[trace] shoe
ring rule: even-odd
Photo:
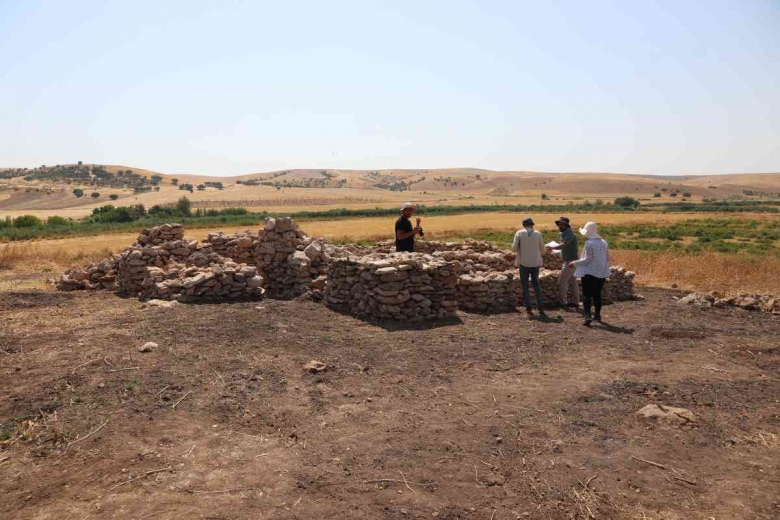
[[[583,324],[585,326],[590,327],[592,322],[592,319],[590,318],[586,318]]]
[[[545,310],[540,309],[539,312],[540,317],[542,317],[547,318],[547,314],[543,311]]]
[[[599,322],[600,324],[602,321],[601,316],[598,315],[594,317],[595,321]]]
[[[533,312],[531,308],[527,308],[526,311],[527,314],[529,318],[532,318],[534,316]]]

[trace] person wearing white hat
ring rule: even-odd
[[[402,205],[401,210],[401,215],[397,220],[395,224],[395,243],[397,252],[414,252],[415,236],[422,236],[423,232],[420,226],[421,218],[416,219],[417,226],[412,226],[410,219],[417,207],[414,204],[407,202]]]
[[[581,278],[582,284],[585,322],[584,326],[590,326],[592,320],[601,321],[602,296],[601,295],[604,284],[610,274],[608,244],[598,233],[598,225],[594,222],[588,222],[579,231],[586,239],[581,258],[575,261],[571,261],[568,265],[575,268],[575,276]],[[595,311],[595,315],[590,314],[592,304]]]

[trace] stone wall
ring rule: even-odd
[[[276,219],[268,218],[259,233],[248,231],[233,234],[211,233],[203,244],[183,239],[185,229],[179,224],[167,224],[142,231],[135,243],[118,254],[86,268],[75,268],[65,272],[56,285],[59,290],[105,289],[145,298],[193,300],[198,299],[226,299],[260,295],[265,290],[269,297],[287,299],[313,291],[313,295],[323,297],[328,304],[345,306],[355,313],[378,319],[408,320],[449,316],[458,308],[468,311],[503,312],[523,304],[521,286],[513,252],[498,248],[487,242],[472,240],[461,242],[417,241],[421,253],[395,253],[392,240],[369,247],[353,245],[336,247],[323,238],[308,237],[290,217]],[[546,253],[540,276],[545,308],[557,305],[557,280],[562,263],[559,254]],[[605,287],[604,298],[607,302],[634,298],[633,273],[614,266]]]
[[[240,264],[216,254],[204,255],[208,262],[205,266],[199,261],[197,265],[188,260],[185,264],[170,264],[167,268],[155,267],[147,267],[145,276],[141,284],[141,299],[150,299],[177,300],[183,302],[230,299],[256,297],[263,294],[264,279],[256,274],[256,267],[244,264]]]
[[[425,254],[392,253],[334,259],[330,264],[324,298],[327,305],[346,308],[354,314],[378,320],[416,321],[454,316],[458,306],[456,290],[457,277],[450,262]]]
[[[626,270],[621,266],[610,266],[611,274],[605,283],[602,293],[602,299],[604,303],[611,303],[617,301],[634,300],[636,296],[634,285],[635,273]],[[545,308],[551,308],[559,305],[558,298],[558,280],[560,271],[541,269],[539,277],[542,290],[542,303]],[[515,291],[518,306],[524,306],[524,301],[522,293],[522,285],[518,276]],[[530,297],[535,306],[536,298],[532,284],[530,290]],[[581,280],[578,280],[581,298],[582,294]]]

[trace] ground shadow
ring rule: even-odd
[[[415,321],[401,322],[377,320],[364,315],[355,314],[345,307],[324,305],[324,308],[336,313],[343,315],[383,329],[389,332],[399,331],[420,330],[427,330],[463,324],[463,321],[457,317],[435,319],[424,321]]]
[[[601,321],[603,322],[593,322],[591,328],[604,330],[611,333],[622,334],[632,334],[636,331],[634,328],[630,328],[617,326]]]

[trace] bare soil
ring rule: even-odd
[[[0,292],[0,519],[154,518],[263,519],[351,518],[386,519],[687,519],[778,518],[780,514],[780,319],[740,310],[703,309],[675,305],[670,291],[644,289],[645,302],[622,302],[605,308],[606,325],[584,328],[577,314],[553,310],[551,321],[527,320],[520,312],[497,315],[461,314],[457,320],[426,326],[401,327],[367,323],[310,301],[267,301],[157,308],[105,293]],[[687,408],[699,418],[687,428],[647,424],[634,413],[650,402]],[[302,369],[311,359],[325,362],[327,371],[311,374]],[[148,340],[160,346],[144,354],[137,349]]]

